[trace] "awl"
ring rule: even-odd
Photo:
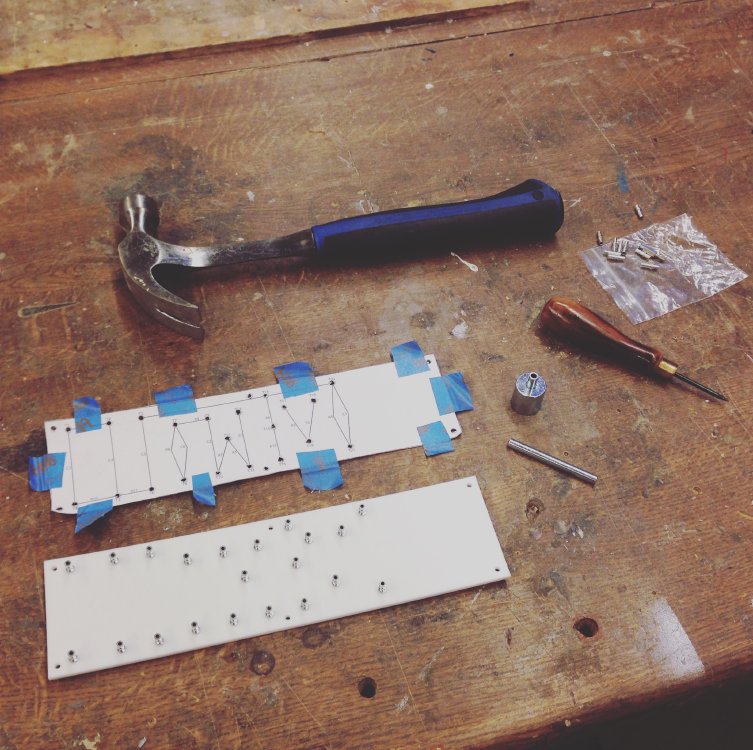
[[[728,400],[724,395],[678,372],[678,365],[665,357],[659,350],[631,339],[594,312],[573,300],[556,295],[548,301],[542,310],[540,318],[544,329],[560,337],[585,346],[600,354],[609,354],[623,363],[638,369],[650,372],[666,379],[676,378],[697,388],[709,395],[722,400]]]

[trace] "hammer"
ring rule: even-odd
[[[117,248],[126,282],[139,305],[158,321],[183,334],[201,341],[204,335],[199,307],[171,292],[156,281],[153,272],[157,266],[168,264],[198,268],[254,261],[294,257],[335,261],[353,260],[352,253],[357,252],[357,260],[383,260],[387,257],[403,257],[433,251],[462,250],[493,242],[508,242],[513,239],[532,240],[553,235],[561,227],[564,217],[563,201],[558,191],[542,181],[531,179],[496,195],[469,201],[387,211],[341,219],[277,238],[233,244],[189,247],[163,242],[156,237],[159,220],[159,208],[155,199],[143,194],[128,194],[120,204],[120,224],[128,232]]]

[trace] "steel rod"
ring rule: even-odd
[[[570,474],[591,484],[593,484],[598,480],[596,475],[567,462],[519,441],[512,439],[508,439],[507,447],[531,458],[563,472]]]

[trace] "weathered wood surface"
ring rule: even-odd
[[[527,0],[392,0],[382,3],[370,3],[329,0],[302,3],[298,0],[225,0],[209,3],[202,0],[169,1],[109,0],[95,4],[79,0],[57,4],[39,0],[26,0],[22,3],[5,0],[0,6],[0,74],[26,69],[207,48],[236,43],[263,43],[371,26],[384,27],[389,24],[413,24],[428,19],[473,15],[513,7],[527,7]]]
[[[380,49],[376,33],[245,52],[238,61],[152,61],[128,82],[127,65],[10,78],[0,95],[0,183],[3,412],[0,436],[0,560],[2,580],[0,738],[6,747],[131,747],[147,736],[147,747],[369,748],[494,747],[541,736],[749,672],[753,666],[751,442],[753,344],[750,282],[632,330],[731,398],[726,405],[587,359],[536,334],[536,314],[553,292],[574,296],[631,330],[577,257],[599,228],[608,236],[638,228],[631,206],[638,201],[651,222],[687,211],[740,267],[753,269],[749,216],[753,163],[751,3],[727,0],[658,7],[515,30],[491,17],[423,27]],[[219,527],[447,480],[476,473],[514,575],[509,583],[52,684],[45,677],[43,559]],[[73,537],[71,520],[49,513],[48,496],[27,491],[26,457],[43,452],[42,422],[69,413],[73,397],[90,393],[112,410],[148,402],[152,391],[186,381],[202,396],[270,382],[272,366],[293,359],[308,359],[320,373],[386,361],[390,345],[412,338],[437,355],[443,370],[463,369],[477,402],[454,453],[427,460],[419,449],[343,463],[344,489],[308,495],[293,473],[221,487],[216,511],[196,508],[188,494],[118,509],[90,531]],[[449,256],[368,268],[299,268],[213,275],[186,291],[205,306],[208,338],[201,344],[177,337],[140,314],[118,272],[115,204],[127,189],[144,188],[164,201],[161,237],[181,243],[272,236],[359,211],[488,195],[533,175],[563,191],[567,220],[556,240],[536,246],[467,253],[478,274]],[[573,460],[600,475],[593,489],[508,453],[503,444],[513,436]],[[507,408],[514,375],[533,366],[546,375],[551,387],[539,416],[520,418]],[[598,621],[599,635],[583,639],[572,626],[583,615]],[[375,698],[361,698],[356,685],[366,675],[377,681]],[[470,326],[466,339],[448,333],[462,319]]]

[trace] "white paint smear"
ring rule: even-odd
[[[657,668],[663,675],[675,679],[681,679],[704,673],[705,669],[695,649],[682,625],[666,599],[662,598],[653,603],[644,616],[639,637],[643,639],[643,643],[638,644],[645,652]]]
[[[255,198],[255,196],[254,192],[248,190],[246,194],[250,202],[254,202]]]
[[[477,265],[469,262],[460,257],[459,255],[454,252],[451,252],[450,255],[454,257],[458,260],[473,272],[478,272],[479,269]]]
[[[462,339],[466,338],[469,330],[468,324],[463,320],[462,320],[452,329],[451,334],[454,338]]]

